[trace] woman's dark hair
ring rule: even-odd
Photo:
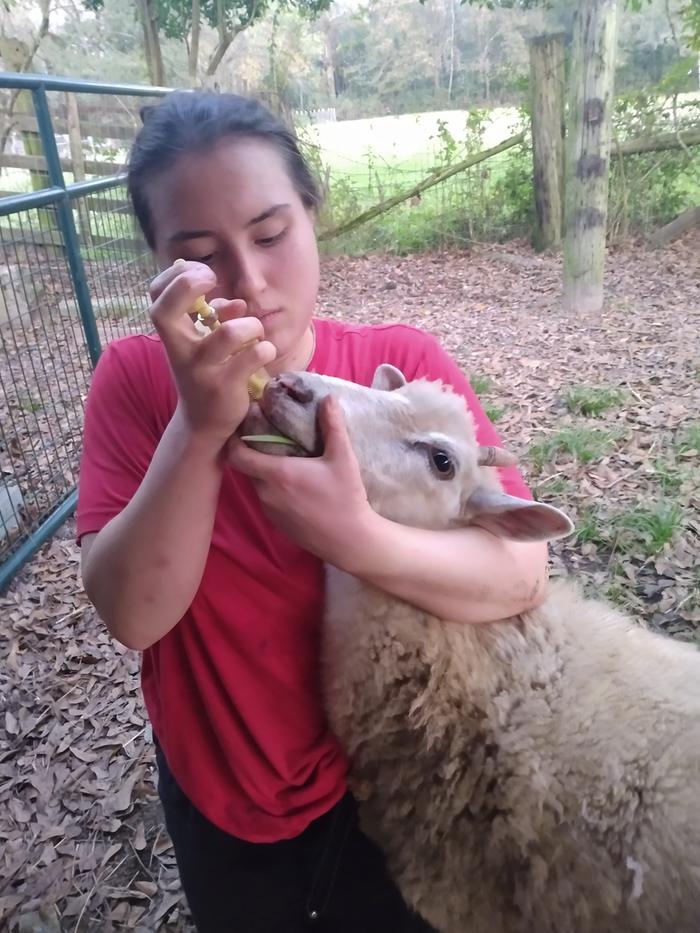
[[[142,108],[141,113],[143,125],[136,137],[130,153],[128,171],[128,193],[139,225],[149,246],[154,247],[154,230],[147,194],[149,180],[170,168],[182,153],[204,152],[228,136],[251,137],[267,141],[283,155],[293,184],[304,205],[315,210],[320,206],[321,196],[316,180],[300,151],[294,134],[258,101],[236,95],[204,91],[191,92],[177,91],[168,95],[159,104]]]

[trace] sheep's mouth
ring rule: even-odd
[[[317,423],[315,427],[313,444],[309,444],[300,438],[290,418],[283,417],[281,413],[273,411],[268,412],[261,403],[261,409],[265,417],[276,433],[286,440],[282,442],[287,449],[288,455],[306,457],[317,457],[323,455],[323,442]]]
[[[308,431],[308,412],[295,412],[293,402],[281,402],[274,394],[266,391],[259,401],[252,404],[239,432],[243,440],[250,446],[263,452],[285,456],[308,457],[316,457],[324,453],[321,434],[316,423],[315,412],[313,431]]]

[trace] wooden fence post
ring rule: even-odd
[[[66,113],[68,134],[74,181],[83,181],[86,176],[82,134],[81,129],[78,102],[76,94],[72,92],[66,92]],[[87,203],[83,198],[77,198],[77,205],[79,220],[79,226],[81,238],[86,246],[92,245],[92,239],[90,225],[90,215]]]
[[[565,188],[564,281],[563,303],[567,311],[585,314],[597,314],[602,310],[609,167],[612,98],[616,40],[617,0],[580,0],[574,27],[569,87]]]
[[[533,243],[537,250],[561,247],[564,194],[564,92],[565,78],[563,34],[539,35],[531,39],[529,44],[532,102],[533,180],[536,215],[536,222]]]

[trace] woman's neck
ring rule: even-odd
[[[313,324],[310,324],[298,344],[283,356],[279,356],[271,363],[265,367],[269,375],[273,376],[286,371],[302,371],[307,369],[314,355],[316,342]]]

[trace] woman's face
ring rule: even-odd
[[[215,273],[219,282],[206,298],[244,299],[248,314],[260,318],[267,338],[277,347],[278,359],[290,358],[308,338],[319,282],[319,260],[311,212],[304,206],[292,182],[284,158],[273,145],[256,138],[224,138],[207,153],[182,154],[173,166],[149,183],[148,200],[153,221],[156,257],[163,268],[179,257],[206,263]]]

